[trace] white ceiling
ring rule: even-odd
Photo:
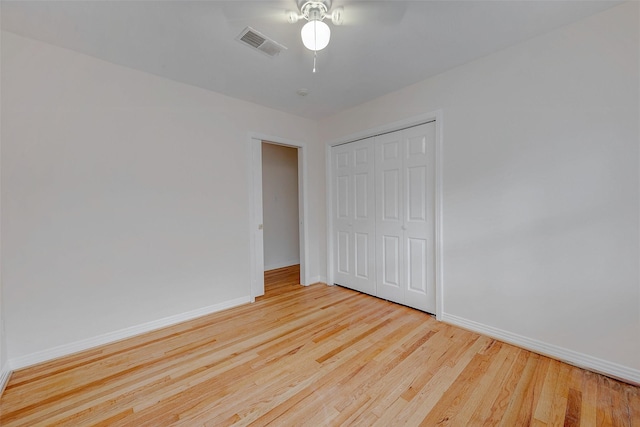
[[[324,117],[417,82],[456,66],[564,25],[616,5],[620,1],[481,1],[371,1],[335,0],[334,7],[344,5],[345,25],[337,27],[331,24],[332,34],[330,45],[318,54],[318,73],[312,74],[313,53],[303,47],[298,34],[303,23],[287,24],[284,11],[297,8],[295,0],[255,1],[2,1],[2,29],[80,52],[112,62],[305,117]],[[239,43],[236,38],[247,25],[289,48],[276,57],[270,58]],[[299,96],[296,91],[302,88],[309,89],[306,97]]]

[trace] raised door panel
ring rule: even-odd
[[[370,267],[371,265],[369,257],[369,237],[368,233],[354,233],[355,243],[355,270],[354,275],[359,279],[369,280],[371,277]]]
[[[354,213],[355,219],[362,220],[368,219],[370,214],[368,201],[370,197],[369,192],[370,191],[369,178],[370,178],[368,173],[359,173],[354,176],[355,192],[354,196],[355,206]]]
[[[406,242],[407,246],[407,290],[418,294],[425,295],[427,294],[427,271],[428,267],[426,262],[427,256],[427,252],[426,248],[428,243],[426,239],[412,238],[408,238]]]
[[[384,222],[393,222],[398,223],[401,221],[400,212],[400,169],[396,167],[392,169],[383,170],[381,179],[382,183],[380,195],[382,208],[381,219]]]
[[[336,195],[335,206],[335,213],[336,219],[347,220],[349,219],[349,175],[340,175],[336,177],[335,191]]]
[[[407,167],[406,178],[407,187],[406,196],[407,200],[406,219],[407,222],[414,222],[425,223],[427,220],[427,197],[426,180],[427,170],[425,165]]]
[[[400,255],[400,239],[398,236],[382,235],[382,254],[381,265],[382,270],[381,279],[381,284],[386,287],[390,287],[399,290],[401,285],[400,280],[400,276],[401,266],[399,265]]]
[[[350,275],[351,273],[350,239],[349,233],[345,231],[338,230],[336,234],[336,272],[345,275]]]

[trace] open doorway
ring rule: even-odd
[[[263,215],[263,244],[265,283],[265,293],[269,293],[283,283],[279,278],[286,277],[288,283],[294,282],[300,283],[299,271],[300,257],[298,164],[298,148],[275,144],[267,141],[262,141],[262,193]]]
[[[250,290],[250,297],[253,302],[257,296],[264,295],[264,279],[265,265],[272,268],[275,264],[265,264],[263,201],[263,172],[262,152],[263,141],[269,145],[283,146],[291,148],[296,152],[297,159],[298,217],[298,235],[299,283],[303,285],[310,284],[307,267],[308,263],[307,257],[308,251],[307,203],[306,198],[307,191],[306,168],[306,148],[303,143],[265,135],[250,133],[249,142],[250,167],[249,171],[250,187],[250,271],[251,275]],[[295,229],[295,224],[289,226]],[[272,263],[269,258],[266,263]]]

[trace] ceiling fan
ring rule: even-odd
[[[323,20],[328,17],[334,25],[341,25],[344,21],[343,19],[344,7],[338,7],[331,10],[332,0],[297,0],[297,5],[300,12],[292,11],[286,11],[287,21],[293,25],[303,18],[307,21],[301,29],[301,35],[302,41],[305,47],[314,52],[313,72],[316,72],[317,51],[324,49],[329,44],[331,33],[330,27]]]

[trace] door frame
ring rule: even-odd
[[[387,133],[393,132],[433,121],[436,123],[435,169],[435,186],[434,190],[435,204],[434,232],[435,238],[435,273],[436,295],[436,319],[441,320],[444,309],[443,240],[443,133],[443,113],[441,109],[434,111],[372,128],[330,141],[325,144],[326,206],[327,232],[327,284],[334,285],[333,245],[332,220],[333,208],[332,163],[331,149],[335,146]]]
[[[304,142],[295,141],[271,135],[249,132],[248,138],[249,168],[248,172],[249,178],[250,213],[249,219],[251,278],[249,288],[250,301],[254,302],[256,297],[264,294],[264,275],[263,218],[263,208],[262,193],[263,189],[262,176],[262,142],[289,147],[297,149],[298,161],[298,195],[300,266],[300,281],[302,285],[307,286],[311,283],[308,274],[308,238],[307,179],[307,148]]]

